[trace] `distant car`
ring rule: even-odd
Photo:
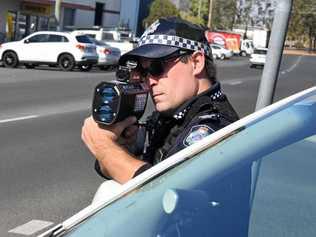
[[[111,46],[120,49],[122,55],[126,53],[135,48],[137,42],[134,41],[138,40],[134,38],[132,32],[128,31],[111,30],[107,29],[99,28],[82,28],[84,29],[80,29],[72,31],[72,33],[76,35],[80,35],[84,34],[96,39],[97,40],[102,41]]]
[[[113,47],[112,47],[104,42],[102,41],[97,40],[94,38],[89,37],[90,40],[96,45],[96,49],[98,56],[98,61],[97,65],[100,69],[107,70],[109,67],[117,65],[119,59],[121,55],[120,49]]]
[[[108,185],[104,191],[115,188],[115,192],[98,200],[94,200],[92,204],[67,220],[41,235],[41,237],[56,236],[80,237],[89,236],[99,237],[104,236],[136,236],[140,237],[151,236],[241,236],[240,233],[231,233],[229,229],[218,225],[217,218],[223,215],[227,216],[227,227],[235,224],[242,215],[232,219],[235,210],[230,206],[230,199],[239,202],[238,197],[223,194],[223,197],[216,196],[218,185],[223,179],[255,161],[262,160],[262,164],[250,220],[250,236],[312,236],[316,233],[315,216],[316,205],[315,190],[316,181],[315,177],[316,137],[316,86],[276,103],[250,115],[210,135],[159,163],[130,181],[123,185]],[[215,235],[218,229],[228,233]],[[234,182],[230,187],[234,190]]]
[[[266,61],[266,57],[268,50],[267,48],[256,48],[253,53],[250,57],[250,67],[264,66],[264,65]]]
[[[212,50],[213,58],[216,59],[220,59],[222,60],[230,58],[233,56],[233,52],[230,50],[225,49],[225,48],[220,45],[214,44],[210,44]]]
[[[98,56],[96,52],[96,46],[91,42],[87,36],[76,36],[70,33],[65,32],[47,31],[39,31],[28,36],[19,41],[9,42],[0,45],[0,59],[2,60],[5,67],[16,68],[19,64],[23,64],[28,68],[33,68],[38,65],[44,64],[45,65],[58,65],[63,71],[72,71],[76,65],[82,70],[85,71],[98,62]]]

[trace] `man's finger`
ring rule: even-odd
[[[132,136],[133,136],[137,133],[138,129],[138,126],[134,125],[131,126],[126,128],[123,133],[124,137],[127,137],[125,138]]]
[[[118,133],[116,134],[121,134],[124,130],[126,128],[134,124],[135,122],[136,124],[137,118],[134,116],[130,117],[129,117],[122,121],[115,124],[114,124],[116,132]]]

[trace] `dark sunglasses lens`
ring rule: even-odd
[[[164,70],[164,66],[162,62],[160,61],[154,61],[149,65],[151,66],[147,69],[149,74],[155,77],[160,76],[163,74]]]

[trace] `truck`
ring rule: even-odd
[[[94,38],[97,40],[102,41],[111,46],[120,49],[122,55],[126,53],[136,47],[136,41],[133,33],[130,31],[124,28],[125,29],[117,28],[107,28],[93,27],[91,28],[79,28],[74,30],[73,32],[80,35],[84,34]]]
[[[267,30],[255,29],[254,31],[253,29],[252,37],[253,43],[255,48],[267,48],[268,44],[268,32]]]
[[[246,39],[241,39],[241,35],[237,33],[232,32],[220,31],[213,32],[211,31],[207,31],[206,35],[207,39],[210,44],[216,44],[220,45],[229,50],[232,50],[234,54],[245,56],[252,54],[254,49],[252,40]]]

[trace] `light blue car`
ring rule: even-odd
[[[174,155],[148,170],[122,186],[120,191],[101,202],[94,203],[74,216],[40,236],[99,237],[110,236],[121,237],[131,236],[144,237],[153,236],[157,237],[182,236],[210,236],[217,227],[216,222],[212,214],[217,209],[225,206],[225,202],[219,203],[213,198],[212,187],[224,177],[239,168],[252,162],[262,159],[262,165],[255,194],[250,221],[249,236],[315,236],[316,230],[316,171],[316,86],[305,91],[287,98],[254,113],[222,129]],[[233,236],[240,236],[236,232]]]

